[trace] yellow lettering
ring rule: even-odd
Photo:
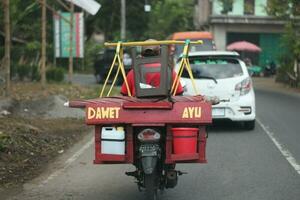
[[[116,107],[115,109],[116,113],[116,118],[119,118],[119,113],[120,107]]]
[[[201,107],[188,107],[184,108],[182,116],[182,118],[201,118]]]
[[[88,119],[91,119],[95,117],[96,113],[95,109],[90,107],[88,107]]]
[[[109,112],[110,108],[103,108],[102,106],[101,110],[102,116],[103,119],[108,118],[109,118]]]
[[[102,118],[101,115],[101,111],[99,107],[97,109],[96,119],[101,119]]]
[[[186,109],[185,107],[182,115],[182,118],[189,118],[189,115],[187,107]]]
[[[87,109],[87,118],[90,119],[114,119],[119,118],[120,114],[119,116],[120,107],[99,107],[95,108],[89,107]]]
[[[194,113],[195,107],[188,107],[189,114],[189,118],[194,118]]]
[[[115,115],[113,114],[115,114],[114,111],[116,109],[112,108],[109,108],[109,118],[112,118],[110,119],[114,118]]]
[[[195,110],[195,118],[201,118],[201,107],[197,107]]]

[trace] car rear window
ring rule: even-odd
[[[190,50],[190,52],[203,51],[208,51],[215,50],[214,46],[213,41],[212,39],[198,39],[203,41],[203,44],[201,45],[191,45]],[[175,55],[176,54],[178,58],[180,54],[184,52],[183,51],[184,45],[176,45]],[[192,41],[194,41],[193,39]]]
[[[207,57],[190,57],[189,59],[191,68],[195,79],[198,79],[202,77],[212,77],[216,79],[222,79],[235,77],[242,76],[243,72],[238,60],[233,58]],[[189,78],[189,74],[188,74],[187,70],[184,70],[182,76],[182,77]]]

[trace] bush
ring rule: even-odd
[[[61,68],[55,67],[55,68],[53,67],[51,68],[49,68],[46,72],[46,77],[48,81],[62,82],[64,79],[64,70]]]
[[[17,73],[19,77],[19,78],[21,81],[24,80],[25,77],[29,77],[31,72],[31,66],[29,65],[24,64],[22,65],[18,65],[17,68]]]
[[[31,80],[34,81],[39,81],[41,77],[40,76],[39,67],[37,65],[33,65],[31,69]]]

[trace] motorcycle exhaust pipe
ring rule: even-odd
[[[166,188],[173,188],[177,185],[178,179],[177,171],[175,170],[169,170],[171,171],[167,171],[166,178]]]

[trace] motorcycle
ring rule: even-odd
[[[168,59],[167,44],[178,44],[185,45],[184,54],[188,54],[188,50],[190,42],[175,41],[158,41],[156,42],[145,42],[106,44],[108,46],[117,46],[116,55],[116,60],[121,60],[118,56],[122,55],[122,46],[155,45],[159,44],[162,45],[162,51],[160,56],[156,58],[146,59],[136,56],[136,52],[133,52],[133,67],[135,71],[136,89],[136,97],[124,96],[105,97],[89,100],[78,100],[68,102],[67,106],[74,108],[85,108],[86,112],[86,124],[95,126],[95,157],[94,164],[116,164],[129,163],[134,165],[136,170],[130,172],[126,172],[126,175],[134,177],[138,186],[138,190],[144,192],[146,199],[151,200],[158,199],[158,191],[173,188],[177,185],[179,176],[187,173],[176,169],[176,163],[206,163],[206,143],[207,135],[206,126],[212,123],[211,108],[212,101],[207,99],[200,95],[194,96],[178,96],[172,95],[170,91],[176,91],[176,79],[172,85],[171,78],[164,79],[163,77],[172,77],[169,67],[161,67],[159,73],[165,75],[160,77],[160,87],[141,87],[143,73],[147,73],[147,69],[142,68],[144,64],[150,62],[161,62],[163,66],[167,66]],[[183,60],[182,71],[185,63],[187,64],[186,69],[190,70],[188,61]],[[122,68],[122,63],[119,63],[121,73],[125,73]],[[178,82],[181,74],[179,73],[177,79]],[[189,56],[183,56],[184,60]],[[114,62],[111,66],[115,66]],[[126,74],[122,74],[124,78]]]

